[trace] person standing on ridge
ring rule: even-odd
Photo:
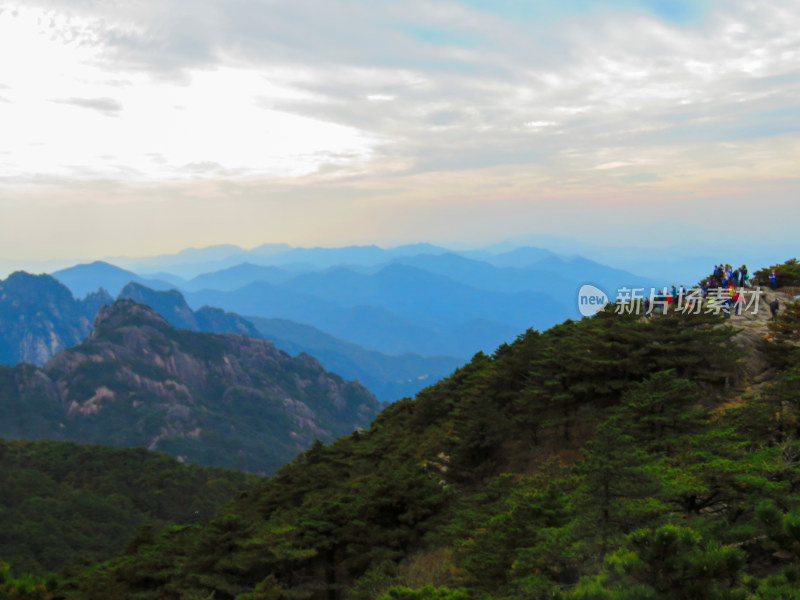
[[[769,307],[771,312],[771,316],[772,322],[776,320],[780,304],[778,299],[774,299],[769,305]]]
[[[774,290],[776,288],[777,278],[777,274],[775,269],[772,269],[769,275],[769,283],[770,287]]]

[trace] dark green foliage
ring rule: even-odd
[[[655,530],[641,529],[630,534],[621,548],[606,558],[601,575],[582,580],[575,589],[560,597],[571,600],[657,600],[744,600],[747,594],[738,587],[740,573],[744,565],[744,554],[738,549],[721,547],[718,543],[704,541],[698,533],[689,528],[666,525]]]
[[[57,586],[57,580],[53,578],[45,579],[35,577],[25,574],[16,577],[12,576],[11,569],[7,563],[0,562],[0,600],[49,600],[53,598],[52,590]]]
[[[746,382],[730,340],[734,332],[716,315],[670,315],[647,320],[607,311],[579,322],[568,322],[542,333],[531,330],[489,356],[481,353],[447,379],[385,409],[370,427],[326,446],[318,442],[270,480],[228,505],[220,516],[207,525],[188,527],[132,542],[128,553],[105,565],[77,573],[59,588],[62,598],[83,598],[92,585],[113,586],[119,598],[214,599],[303,598],[314,600],[469,599],[748,600],[795,598],[800,564],[800,446],[794,439],[799,412],[796,355],[791,354],[770,383],[745,393]],[[428,578],[415,576],[427,566]]]
[[[782,264],[773,265],[759,270],[754,273],[753,277],[757,283],[762,286],[769,286],[769,275],[772,270],[776,270],[776,281],[777,287],[796,286],[800,286],[800,263],[795,257]]]
[[[414,590],[403,587],[399,587],[393,588],[381,596],[376,600],[469,600],[470,596],[465,590],[452,590],[444,587],[434,588],[431,584],[420,589]]]
[[[768,324],[770,334],[767,341],[763,346],[772,364],[778,368],[784,369],[791,364],[800,362],[800,313],[800,302],[793,302],[787,304],[783,304],[779,311],[777,320]]]
[[[109,558],[140,528],[139,536],[128,543],[128,551],[135,551],[165,523],[198,523],[212,516],[217,505],[256,483],[259,478],[238,472],[182,465],[170,457],[141,449],[123,450],[58,442],[0,442],[0,548],[0,556],[11,564],[16,572],[44,573],[83,561],[93,562]]]

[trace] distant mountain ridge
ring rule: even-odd
[[[0,436],[13,439],[49,439],[108,444],[119,447],[141,446],[164,451],[192,463],[271,473],[318,438],[329,440],[370,424],[380,405],[365,387],[326,372],[316,360],[304,353],[293,359],[270,342],[240,335],[203,333],[175,329],[153,310],[126,298],[99,309],[90,338],[80,345],[61,351],[40,370],[26,364],[0,369]]]
[[[465,360],[478,351],[491,352],[500,344],[512,340],[518,331],[532,326],[542,330],[567,318],[581,318],[577,308],[577,292],[586,283],[601,287],[612,299],[620,287],[660,287],[673,282],[645,278],[577,256],[560,256],[542,248],[505,246],[485,250],[457,252],[429,244],[416,244],[385,249],[377,246],[353,246],[341,248],[293,248],[282,245],[269,245],[247,251],[232,246],[208,248],[155,259],[149,265],[163,269],[170,260],[174,265],[191,264],[195,271],[204,269],[200,257],[211,259],[205,263],[205,272],[186,282],[162,272],[161,276],[172,280],[194,310],[206,305],[254,317],[289,320],[311,326],[366,349],[394,355],[408,353],[455,356]]]
[[[304,353],[312,355],[328,369],[348,379],[357,379],[383,401],[393,401],[414,394],[427,384],[447,375],[463,363],[461,359],[449,356],[425,357],[412,353],[396,356],[375,352],[337,338],[313,327],[282,319],[270,319],[258,317],[245,317],[208,306],[192,311],[179,291],[156,291],[132,282],[121,291],[120,298],[128,298],[151,307],[172,325],[179,328],[216,333],[237,333],[270,340],[280,349],[293,355]]]
[[[68,287],[78,299],[102,287],[112,296],[117,296],[122,288],[130,282],[140,283],[154,289],[168,290],[174,287],[171,283],[161,280],[147,278],[102,261],[96,261],[91,263],[81,264],[54,272],[52,276]]]
[[[237,333],[273,341],[278,348],[294,355],[303,352],[319,358],[326,369],[340,374],[347,379],[359,379],[382,401],[392,401],[414,394],[425,385],[449,374],[462,363],[462,359],[450,356],[426,357],[412,353],[396,356],[375,352],[333,336],[313,327],[280,319],[259,319],[259,327],[237,314],[206,306],[193,311],[178,290],[154,290],[132,281],[121,289],[119,296],[150,306],[176,328],[216,333]],[[21,272],[0,285],[5,294],[0,303],[0,353],[3,363],[11,365],[26,362],[41,366],[59,350],[82,342],[88,337],[95,314],[101,305],[113,303],[114,299],[103,290],[89,295],[83,300],[75,300],[63,284],[48,275],[34,276]]]
[[[118,298],[130,299],[142,304],[149,306],[176,328],[213,333],[236,333],[253,337],[262,337],[259,331],[247,320],[234,313],[226,312],[220,309],[204,306],[195,311],[190,308],[181,293],[177,290],[157,291],[132,281],[121,290]]]
[[[369,350],[361,346],[342,340],[313,327],[283,319],[269,319],[261,317],[247,317],[262,335],[274,343],[279,348],[291,354],[306,352],[318,359],[325,367],[347,378],[359,380],[382,401],[392,401],[406,397],[412,397],[422,388],[449,375],[464,363],[462,359],[450,356],[423,356],[411,353],[391,355]]]

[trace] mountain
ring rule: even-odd
[[[167,290],[175,287],[171,283],[155,279],[144,278],[132,272],[102,261],[96,261],[91,263],[79,265],[54,272],[52,276],[68,287],[78,299],[93,291],[102,288],[108,291],[112,296],[116,296],[123,287],[131,281],[143,284],[154,289],[162,289]]]
[[[658,271],[646,271],[650,276],[637,275],[625,270],[610,267],[580,256],[559,256],[538,248],[522,247],[511,251],[485,258],[486,262],[499,267],[518,269],[523,273],[537,274],[536,279],[542,284],[548,285],[553,279],[557,289],[564,289],[558,287],[559,282],[570,281],[572,293],[585,282],[601,286],[613,300],[616,296],[616,290],[623,286],[629,287],[660,288],[666,285],[680,285],[681,281],[673,280]]]
[[[232,245],[222,245],[199,249],[187,249],[176,254],[145,258],[116,257],[108,260],[113,263],[141,273],[153,274],[165,271],[182,278],[189,279],[208,273],[225,269],[244,263],[262,266],[276,266],[294,270],[316,270],[345,265],[375,265],[400,256],[408,256],[423,253],[431,254],[448,251],[443,248],[425,243],[419,243],[384,249],[374,245],[333,248],[297,248],[284,244],[267,244],[248,250]]]
[[[126,298],[99,310],[90,338],[81,344],[61,351],[39,370],[29,365],[0,368],[0,436],[15,439],[48,439],[107,444],[118,447],[143,446],[168,453],[192,463],[269,473],[319,438],[328,440],[368,425],[378,409],[378,402],[364,387],[324,371],[317,361],[304,353],[295,358],[276,349],[270,342],[241,335],[203,333],[176,329],[151,309]]]
[[[234,260],[234,265],[243,262],[246,251],[238,246],[229,244],[224,244],[201,248],[188,248],[177,253],[141,258],[135,258],[120,256],[109,258],[108,261],[132,270],[150,274],[165,271],[184,278],[190,278],[208,270],[205,265],[231,266],[226,261]]]
[[[419,255],[412,257],[394,259],[391,264],[398,264],[419,269],[438,275],[446,276],[454,281],[487,291],[506,293],[532,292],[545,293],[555,298],[567,297],[575,292],[577,282],[574,277],[559,274],[546,266],[542,268],[528,266],[520,267],[499,267],[480,260],[470,259],[461,254],[447,253],[435,255]],[[598,272],[608,268],[597,265]]]
[[[414,352],[424,355],[448,354],[457,356],[465,354],[463,348],[455,348],[445,336],[401,317],[384,308],[368,306],[346,307],[337,303],[334,298],[321,298],[308,294],[293,291],[265,282],[256,282],[233,292],[221,292],[210,290],[186,294],[187,300],[191,306],[214,305],[236,313],[267,318],[279,318],[313,326],[340,338],[374,350],[390,354]]]
[[[261,478],[241,472],[183,464],[166,455],[141,449],[121,449],[52,441],[0,441],[0,543],[0,555],[17,572],[44,574],[79,565],[107,560],[125,547],[126,541],[139,534],[139,543],[155,537],[165,526],[198,524],[214,516],[219,504],[229,501],[238,493],[256,484]]]
[[[467,357],[479,350],[490,350],[499,341],[505,341],[523,326],[545,327],[571,314],[570,309],[546,295],[526,291],[508,294],[483,290],[418,268],[392,263],[374,274],[366,274],[343,268],[299,275],[281,285],[258,282],[232,292],[205,291],[186,295],[190,305],[213,305],[242,314],[271,318],[282,318],[314,326],[335,336],[380,352],[395,354],[410,352],[425,355],[445,355]],[[474,322],[481,322],[483,327],[472,330],[468,325]],[[450,335],[460,331],[458,339]],[[498,315],[492,320],[486,315]]]
[[[275,284],[280,284],[296,276],[296,272],[287,270],[272,266],[263,266],[250,263],[242,263],[229,268],[200,275],[187,282],[181,288],[187,291],[213,290],[226,291],[233,291],[256,281],[264,281]]]
[[[236,333],[253,337],[261,337],[258,331],[250,322],[236,314],[227,312],[216,308],[205,306],[196,311],[192,311],[181,293],[175,290],[165,291],[157,291],[133,282],[127,285],[120,291],[119,298],[126,298],[150,307],[163,317],[175,328],[214,333]]]
[[[518,267],[516,268],[528,267],[535,264],[542,259],[556,257],[557,255],[546,249],[528,246],[523,246],[504,250],[496,253],[484,252],[480,253],[481,259],[493,265],[503,267]],[[504,246],[498,246],[497,249],[501,249]]]
[[[247,319],[221,309],[204,306],[195,311],[189,307],[181,293],[175,290],[157,291],[132,281],[123,287],[118,296],[150,306],[175,328],[214,333],[235,333],[272,340],[280,350],[296,355],[302,352],[317,357],[327,370],[341,374],[347,379],[358,379],[383,401],[392,401],[414,394],[431,382],[447,375],[461,363],[463,359],[447,356],[426,357],[416,354],[396,356],[375,352],[334,337],[310,326],[279,319],[263,319],[261,331]],[[84,300],[76,300],[65,286],[48,275],[34,276],[19,271],[0,285],[0,362],[11,365],[21,362],[29,362],[41,366],[60,349],[79,344],[89,336],[92,322],[100,306],[113,303],[113,298],[104,291],[89,294]]]
[[[432,383],[450,374],[463,363],[463,359],[447,356],[422,356],[410,353],[391,355],[365,349],[361,346],[339,339],[313,327],[282,319],[269,319],[261,317],[247,317],[264,337],[270,340],[280,349],[294,355],[303,352],[313,355],[326,368],[348,379],[356,379],[364,385],[382,401],[393,401],[412,396]]]
[[[33,275],[20,271],[12,274],[5,280],[0,282],[0,363],[9,364],[24,362],[42,365],[60,349],[77,344],[88,336],[95,315],[100,306],[114,301],[104,290],[89,294],[82,300],[75,300],[68,288],[49,275]]]
[[[360,346],[340,340],[313,327],[286,320],[255,317],[243,318],[236,314],[205,306],[196,311],[191,310],[181,294],[176,291],[155,291],[132,282],[121,291],[120,298],[128,298],[151,307],[172,325],[179,328],[216,333],[238,333],[270,340],[280,349],[293,355],[304,353],[314,356],[326,369],[349,379],[357,379],[382,401],[392,401],[414,394],[431,382],[450,374],[463,360],[458,358],[445,356],[425,357],[415,354],[395,356],[367,350]]]
[[[718,312],[670,313],[652,318],[612,308],[580,321],[566,321],[542,332],[529,329],[490,355],[479,354],[448,378],[384,410],[367,430],[312,447],[273,477],[227,505],[220,516],[204,526],[174,532],[106,564],[69,575],[58,591],[65,600],[85,598],[90,591],[134,599],[165,597],[235,599],[277,598],[423,600],[554,598],[564,600],[797,599],[800,446],[795,438],[800,420],[797,383],[800,370],[800,306],[786,293],[769,291],[757,311],[727,318]],[[782,317],[772,324],[766,302],[780,299]]]

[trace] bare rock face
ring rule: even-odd
[[[81,342],[90,333],[92,319],[100,306],[114,301],[106,292],[99,290],[82,300],[75,300],[70,290],[49,275],[32,275],[21,271],[12,274],[5,280],[0,282],[0,363],[11,364],[26,362],[41,366],[59,350]]]
[[[41,370],[27,370],[16,398],[21,404],[33,395],[57,410],[57,419],[47,437],[125,446],[139,445],[173,454],[186,461],[270,473],[318,439],[329,440],[367,426],[380,408],[373,395],[357,382],[348,382],[325,370],[314,358],[304,354],[295,358],[275,348],[271,342],[242,335],[204,333],[174,328],[153,310],[130,299],[122,299],[98,310],[92,333],[84,343],[57,353]]]

